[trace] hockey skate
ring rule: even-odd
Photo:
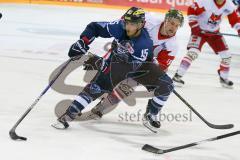
[[[158,118],[158,115],[154,115],[150,113],[148,107],[145,114],[144,113],[143,125],[147,128],[154,133],[157,133],[159,129],[161,126],[161,124]]]
[[[233,89],[233,82],[231,80],[225,79],[220,76],[220,72],[218,69],[218,72],[220,83],[222,86],[222,87],[226,88]]]
[[[57,119],[57,123],[50,125],[53,127],[57,129],[59,129],[63,130],[68,128],[69,127],[69,123],[67,123],[74,120],[74,117],[68,116],[70,115],[66,113],[68,112],[65,113],[60,117]],[[81,116],[81,112],[80,114],[77,115]]]
[[[175,74],[172,79],[174,83],[174,85],[178,87],[182,87],[183,86],[185,82],[181,79],[183,77],[181,76],[176,73]]]

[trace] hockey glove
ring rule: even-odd
[[[89,57],[89,59],[85,61],[84,62],[83,67],[84,65],[84,70],[104,70],[107,66],[104,59],[103,58],[93,54],[90,54]]]
[[[87,45],[86,42],[82,39],[81,39],[79,40],[71,46],[69,52],[68,51],[68,56],[72,58],[72,57],[76,57],[77,56],[81,57],[81,55],[86,54],[89,49],[88,43]]]

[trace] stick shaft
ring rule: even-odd
[[[21,122],[28,114],[34,107],[39,101],[42,97],[49,89],[61,74],[69,64],[72,60],[73,59],[69,59],[63,66],[52,80],[48,85],[35,100],[25,112],[15,124],[12,128],[11,131],[14,131]]]
[[[234,125],[232,124],[219,125],[213,124],[209,122],[197,111],[186,101],[183,97],[174,90],[173,91],[173,92],[182,102],[196,114],[201,120],[211,128],[218,129],[228,129],[233,128]]]

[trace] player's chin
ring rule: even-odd
[[[133,37],[134,35],[135,34],[131,32],[127,32],[127,36],[129,37]]]
[[[167,32],[168,36],[174,36],[175,34],[175,32],[171,31],[169,31]]]

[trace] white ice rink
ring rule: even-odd
[[[185,114],[192,117],[185,122],[181,121],[163,121],[161,130],[157,135],[148,131],[136,117],[132,117],[132,121],[127,117],[122,118],[126,113],[135,115],[139,112],[143,115],[148,99],[138,99],[135,107],[129,107],[122,102],[119,107],[99,121],[94,121],[71,123],[71,128],[64,131],[53,129],[50,125],[55,122],[54,108],[58,102],[64,99],[74,98],[74,95],[66,95],[50,89],[19,126],[16,131],[20,135],[28,137],[28,141],[14,141],[9,138],[8,132],[15,123],[39,94],[47,86],[49,77],[53,70],[68,59],[67,54],[70,45],[77,40],[80,34],[88,23],[92,21],[105,21],[118,19],[125,11],[115,10],[56,6],[0,4],[0,10],[3,14],[0,24],[0,148],[0,160],[103,160],[240,160],[240,135],[213,142],[203,144],[199,146],[162,155],[155,155],[140,150],[143,144],[148,143],[165,149],[176,146],[213,137],[240,129],[240,56],[233,56],[232,67],[230,77],[235,83],[234,89],[225,89],[220,86],[216,71],[220,60],[206,45],[198,60],[194,63],[184,78],[186,85],[182,88],[175,89],[208,120],[213,123],[219,124],[234,123],[235,127],[229,130],[218,130],[209,128],[194,114],[190,115],[188,108],[173,94],[163,109],[163,113],[170,115]],[[186,53],[186,46],[190,30],[186,22],[184,26],[178,33],[178,39],[180,46],[180,53],[168,72],[172,76],[179,64],[182,56]],[[83,80],[84,70],[78,69],[68,77],[66,83],[77,86],[86,84]],[[226,37],[230,50],[234,54],[240,54],[240,38]],[[91,51],[100,55],[104,53],[102,46],[110,40],[98,39],[91,46]],[[230,27],[227,20],[224,20],[221,32],[237,34]]]

